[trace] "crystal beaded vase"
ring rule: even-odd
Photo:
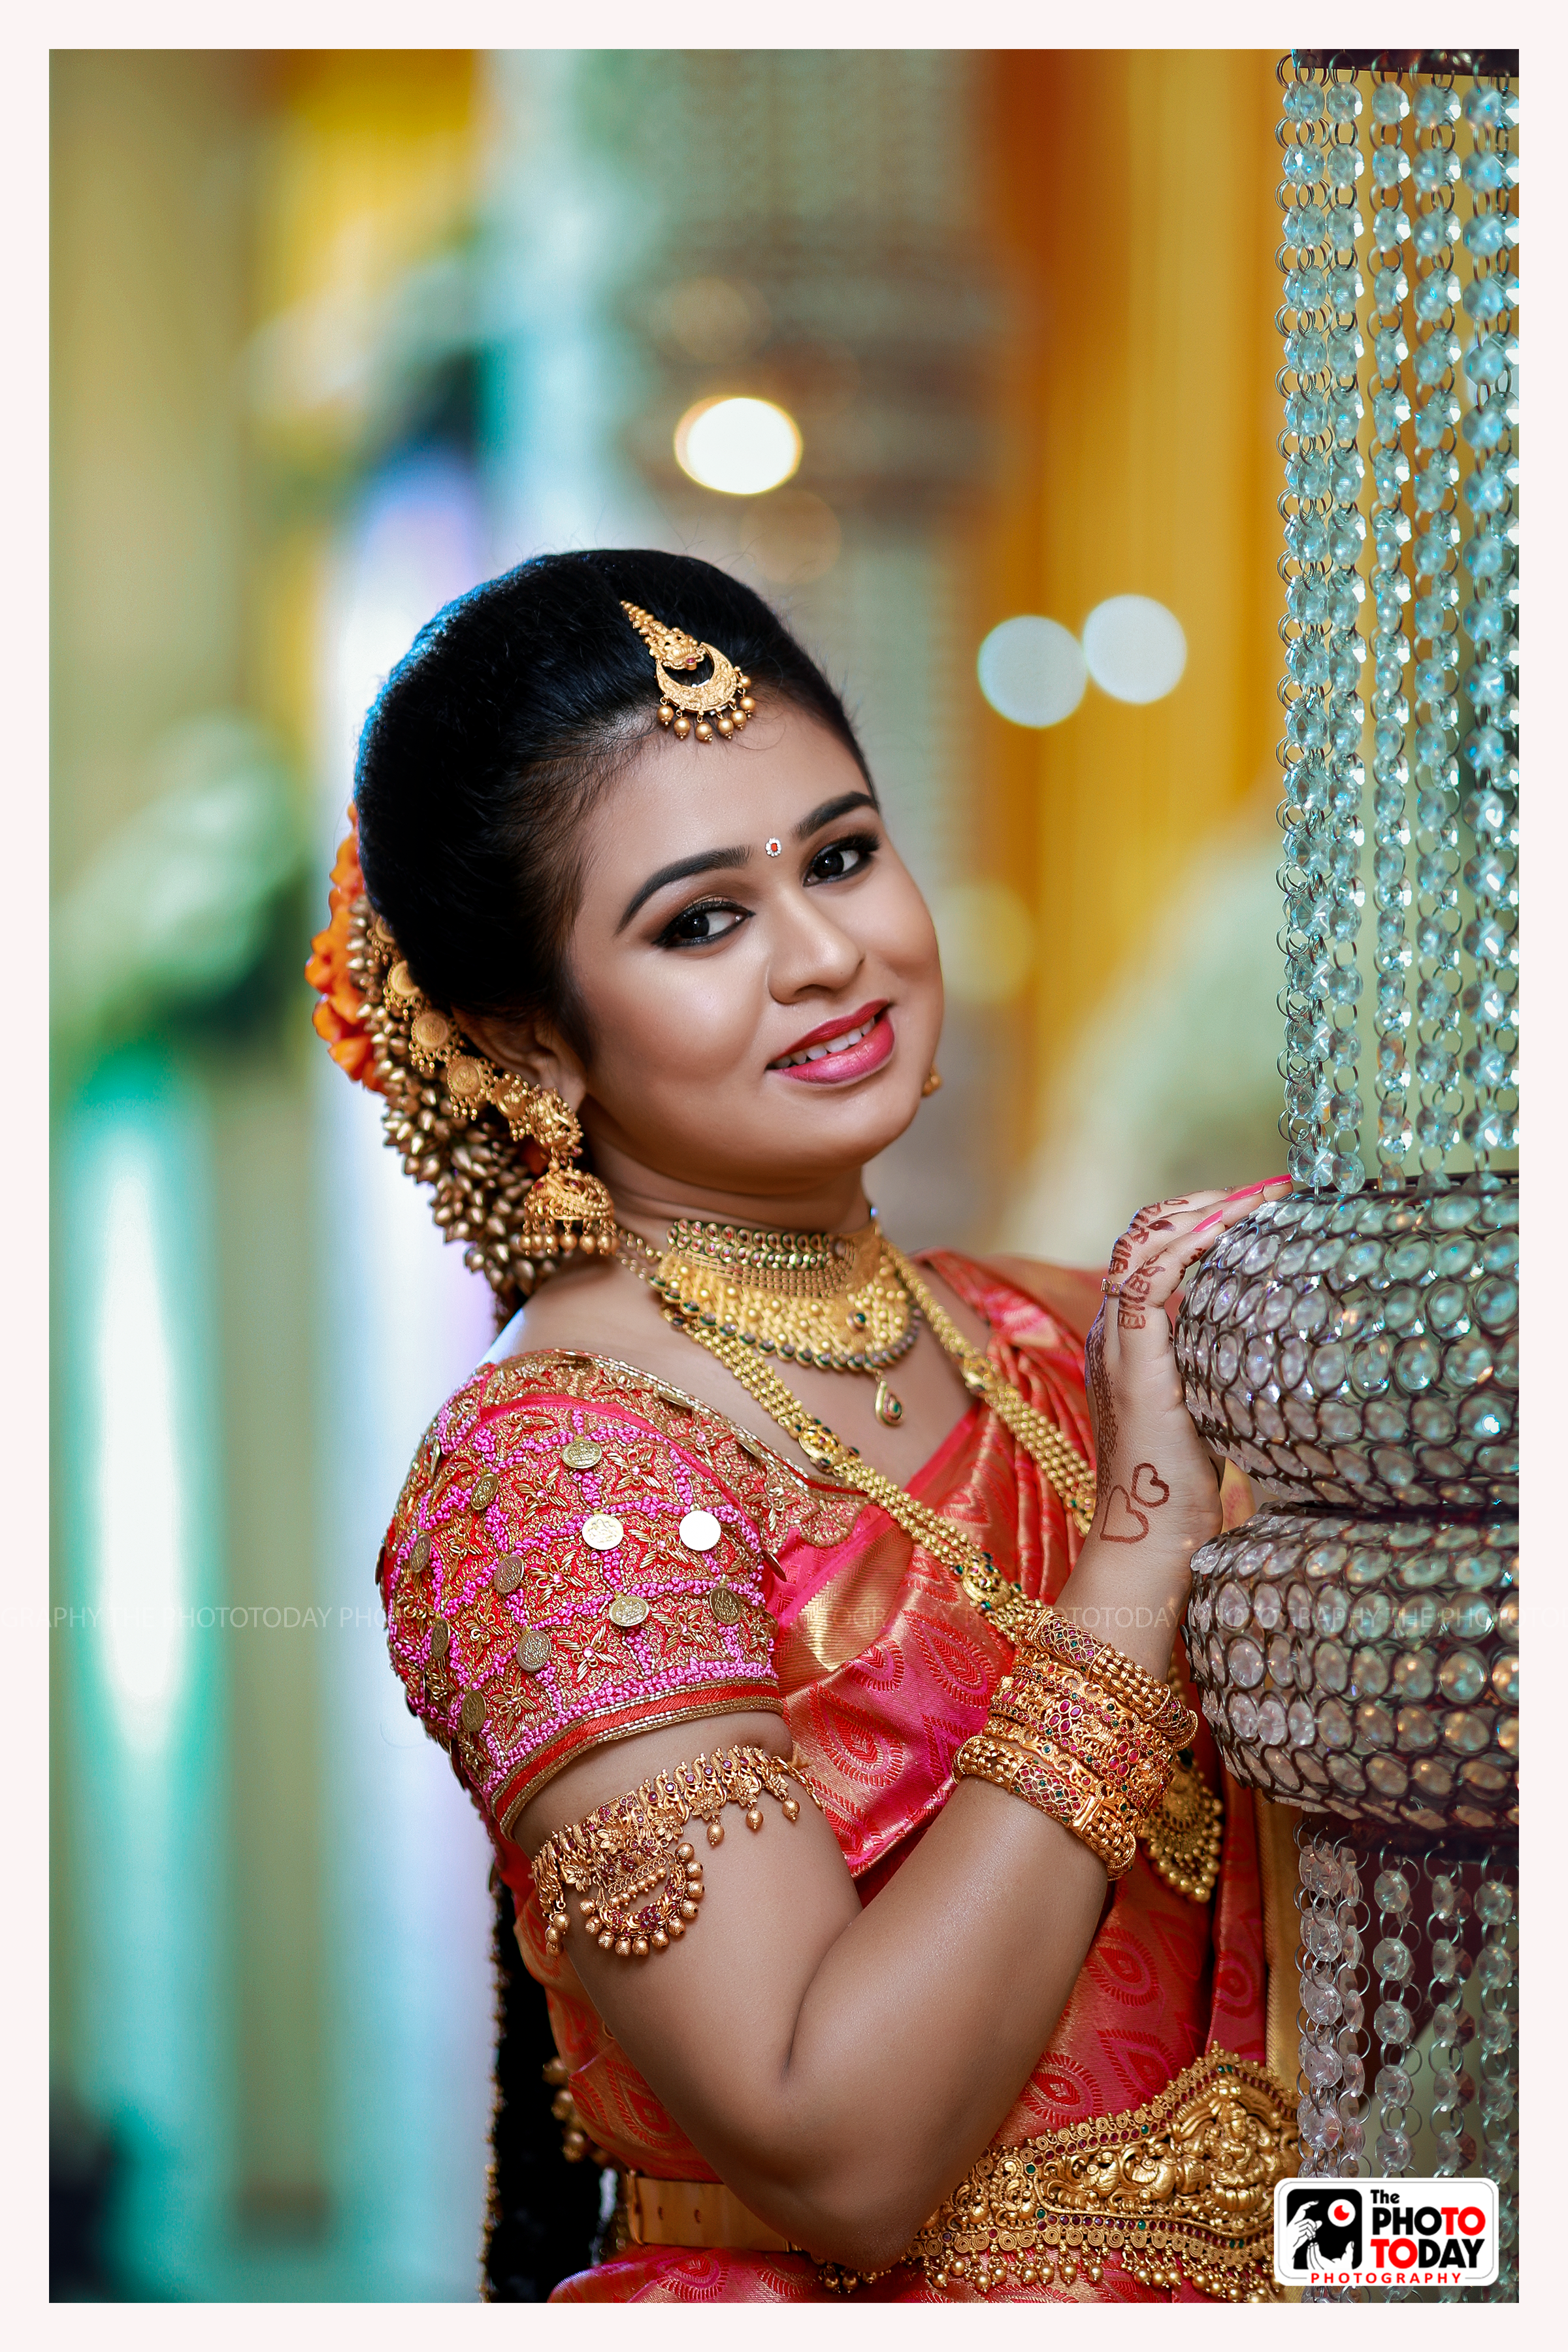
[[[1504,1831],[1517,1823],[1518,1659],[1517,1528],[1510,1522],[1310,1515],[1265,1509],[1196,1554],[1187,1622],[1188,1647],[1205,1715],[1231,1771],[1271,1795],[1306,1810],[1430,1831]]]
[[[1288,1200],[1263,1207],[1227,1234],[1191,1284],[1176,1341],[1188,1405],[1204,1434],[1247,1472],[1259,1494],[1270,1498],[1377,1510],[1494,1512],[1518,1504],[1518,1184],[1470,1178],[1435,1192]]]

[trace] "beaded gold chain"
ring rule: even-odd
[[[663,1316],[711,1353],[795,1440],[807,1458],[863,1493],[956,1576],[968,1598],[1014,1643],[1035,1624],[1040,1610],[1004,1577],[990,1556],[952,1520],[922,1503],[871,1465],[803,1404],[749,1342],[684,1316],[666,1300]],[[995,1411],[1045,1473],[1081,1532],[1087,1532],[1095,1508],[1094,1473],[1068,1440],[1019,1394],[961,1334],[906,1257],[883,1237],[882,1247],[894,1271],[971,1391]],[[622,1229],[621,1262],[657,1289],[652,1272],[658,1255],[644,1239]]]

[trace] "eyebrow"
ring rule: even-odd
[[[803,842],[818,830],[856,808],[864,807],[878,809],[879,805],[872,794],[863,790],[837,796],[821,804],[794,828],[793,838]]]
[[[616,928],[618,932],[624,929],[650,898],[674,882],[713,871],[743,866],[749,861],[750,852],[744,845],[721,847],[698,854],[658,869],[646,880],[629,901]]]

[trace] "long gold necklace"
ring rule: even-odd
[[[815,1463],[860,1491],[954,1574],[965,1594],[1013,1647],[1032,1630],[1039,1612],[966,1532],[875,1468],[805,1407],[766,1360],[760,1333],[726,1330],[705,1309],[694,1317],[672,1301],[661,1278],[667,1259],[638,1235],[617,1227],[617,1254],[622,1264],[657,1290],[666,1320],[691,1336],[721,1363]],[[880,1263],[901,1287],[909,1305],[910,1345],[915,1308],[922,1315],[970,1391],[994,1410],[1043,1471],[1080,1532],[1087,1534],[1096,1507],[1095,1474],[1068,1439],[994,1370],[985,1354],[965,1339],[908,1258],[878,1233]],[[1140,1826],[1151,1864],[1164,1883],[1194,1903],[1206,1904],[1216,1882],[1222,1843],[1223,1804],[1210,1792],[1185,1750],[1159,1811]],[[749,1267],[801,1275],[799,1259],[837,1238],[864,1245],[864,1237],[803,1236],[714,1227],[736,1265],[744,1248]],[[1172,1682],[1180,1688],[1173,1658]]]
[[[1001,1574],[987,1552],[952,1521],[920,1501],[868,1463],[816,1415],[810,1413],[763,1357],[758,1339],[688,1314],[667,1295],[661,1277],[665,1258],[640,1237],[621,1228],[620,1261],[659,1293],[665,1319],[686,1332],[722,1363],[813,1462],[864,1493],[955,1575],[968,1597],[1010,1641],[1028,1627],[1038,1609]],[[1095,1507],[1095,1474],[1069,1441],[995,1370],[985,1355],[963,1338],[909,1260],[879,1233],[879,1255],[910,1305],[923,1316],[969,1390],[995,1412],[1042,1469],[1081,1533],[1087,1533]],[[790,1236],[749,1236],[744,1238],[781,1245]]]

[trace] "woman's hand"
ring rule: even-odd
[[[1163,1673],[1185,1592],[1191,1554],[1218,1532],[1222,1522],[1215,1465],[1186,1410],[1175,1360],[1170,1308],[1190,1265],[1263,1199],[1280,1197],[1291,1188],[1287,1177],[1226,1192],[1206,1192],[1162,1202],[1141,1210],[1116,1244],[1104,1286],[1105,1300],[1088,1336],[1086,1360],[1090,1409],[1096,1436],[1098,1505],[1083,1553],[1059,1601],[1091,1631],[1124,1648],[1152,1670]]]

